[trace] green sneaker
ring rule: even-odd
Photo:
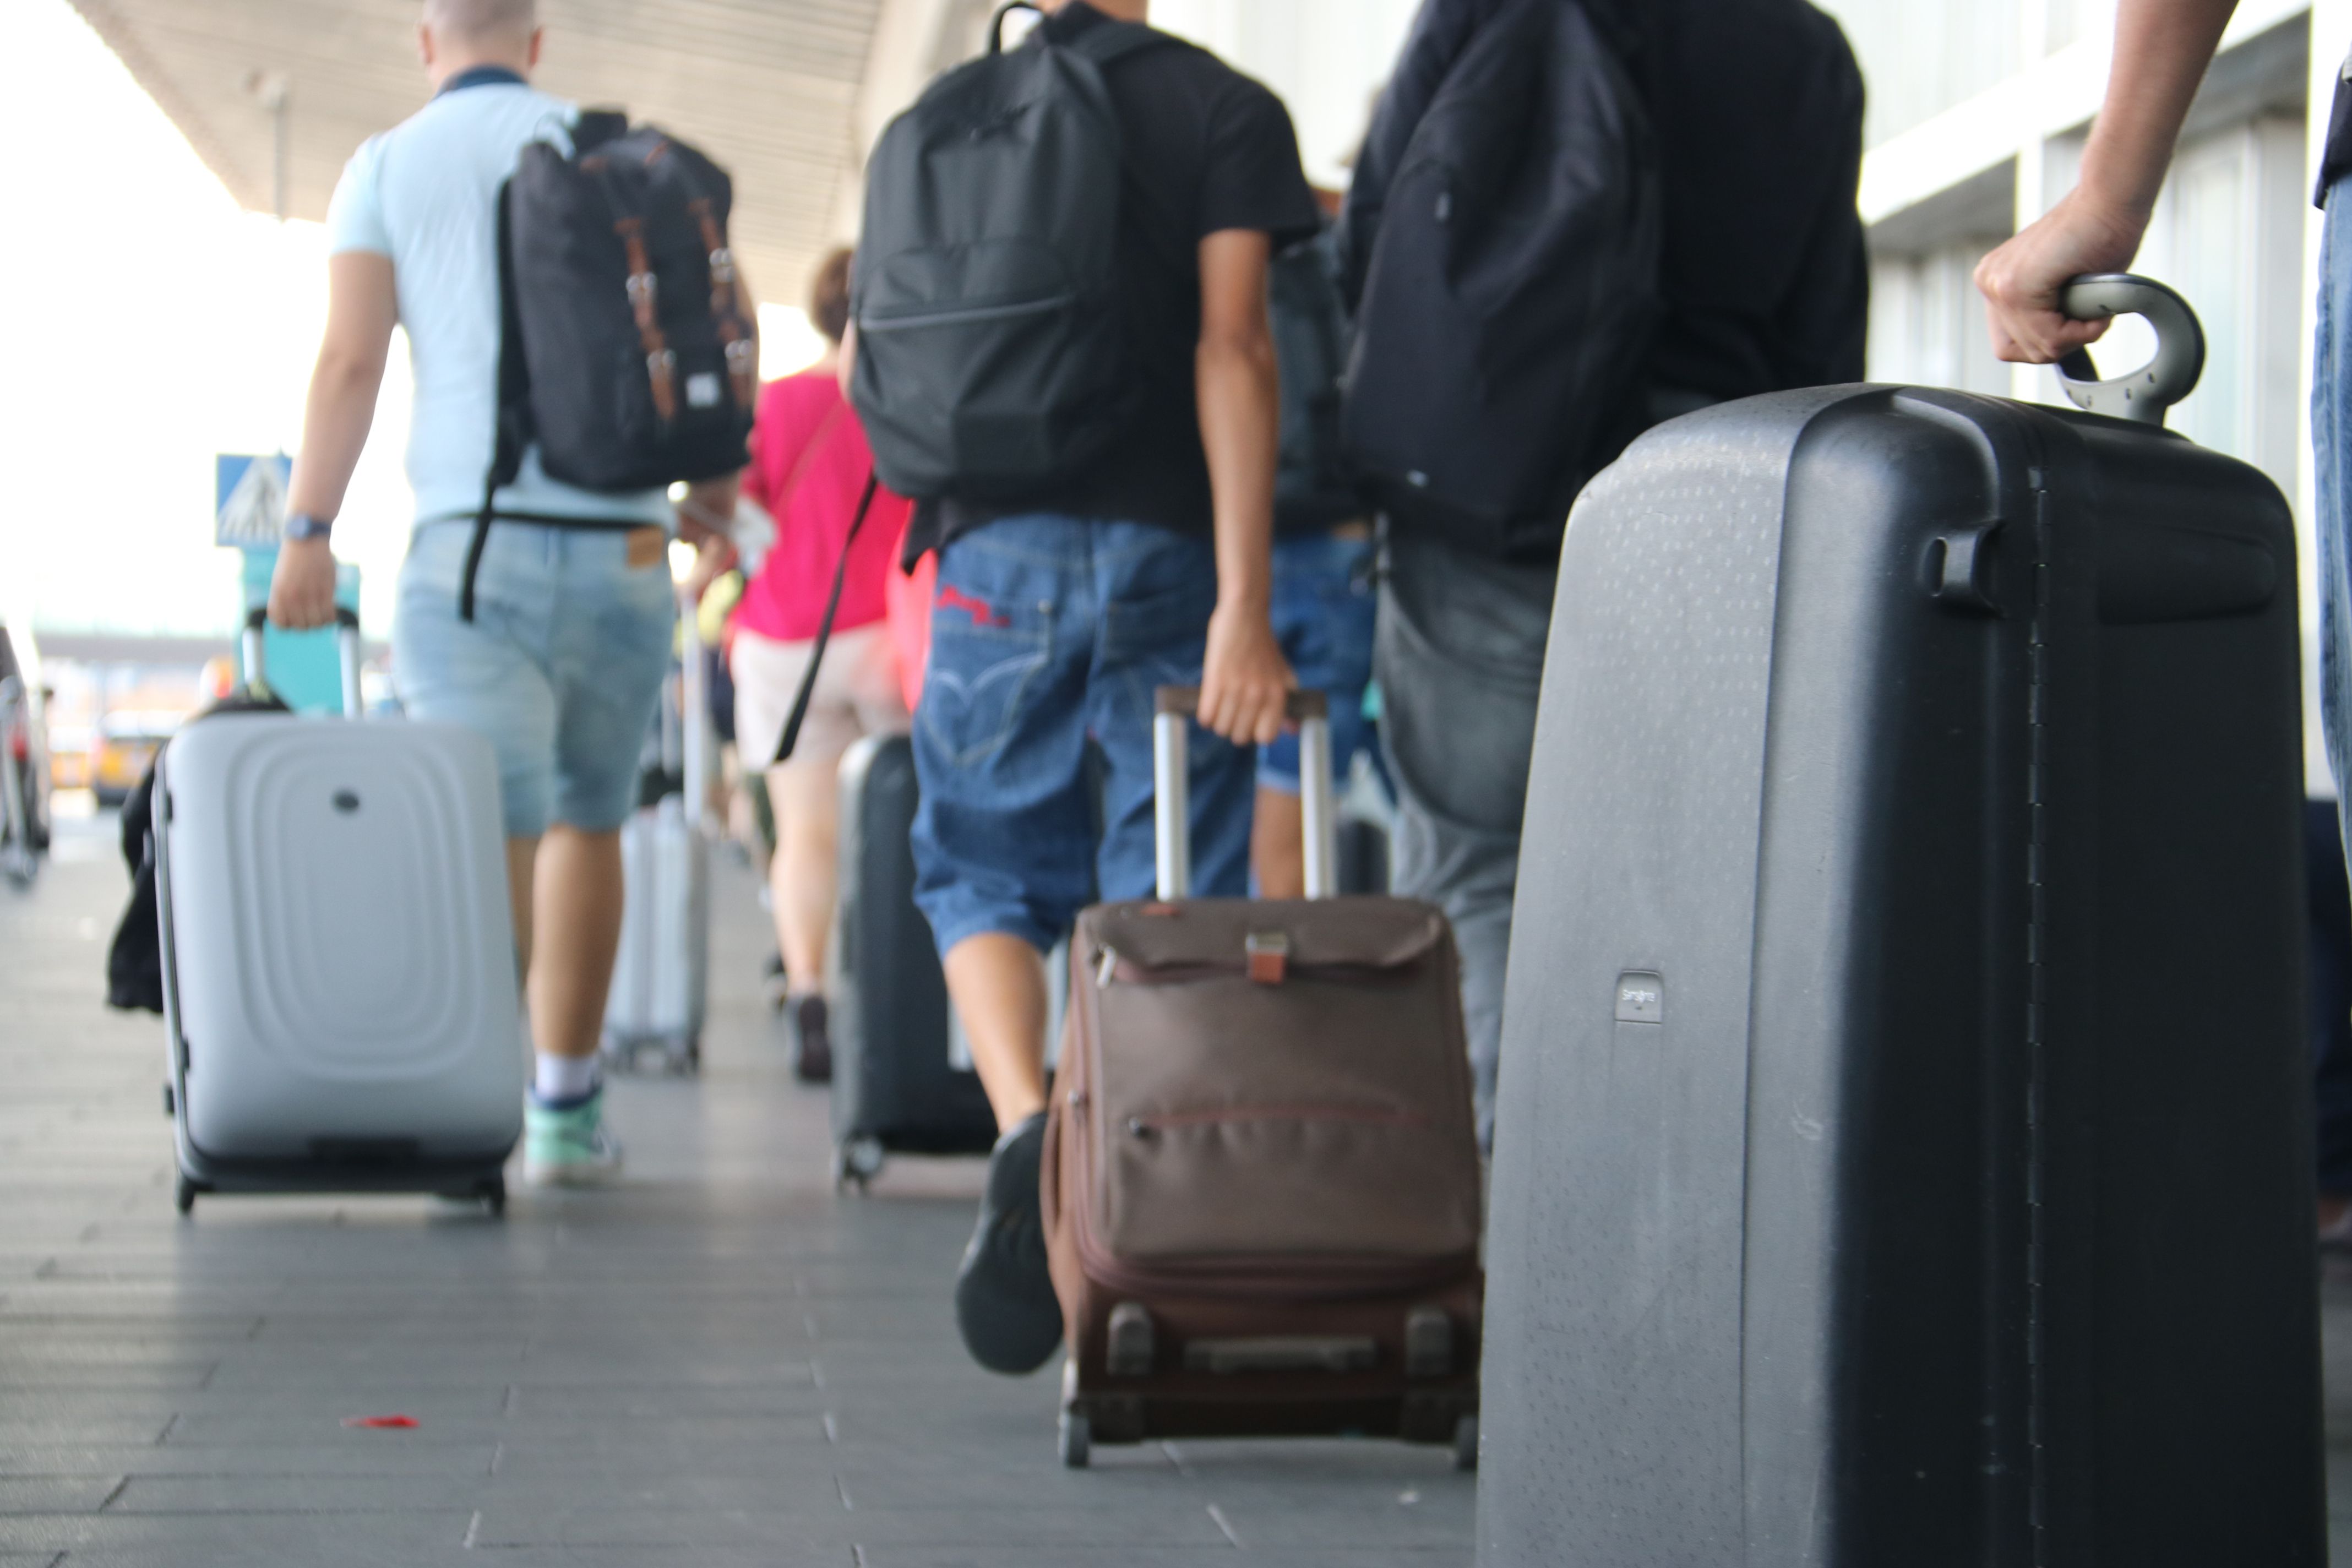
[[[601,1088],[582,1102],[560,1109],[544,1106],[533,1095],[526,1098],[523,1176],[526,1185],[586,1187],[608,1184],[618,1179],[624,1161],[621,1147],[602,1124],[603,1091]]]

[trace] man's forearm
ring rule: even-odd
[[[731,542],[732,526],[740,489],[740,475],[692,482],[678,510],[679,537],[700,548],[712,541]]]
[[[2144,225],[2154,205],[2183,122],[2238,0],[2119,0],[2114,60],[2105,103],[2085,150],[2081,184],[2084,196],[2114,216]]]
[[[1278,460],[1279,379],[1271,339],[1257,343],[1209,340],[1199,345],[1196,372],[1199,420],[1211,476],[1220,605],[1261,611],[1270,603],[1275,482]]]
[[[288,503],[289,511],[331,520],[337,516],[366,442],[385,367],[383,361],[352,358],[331,351],[320,355],[310,385],[300,452],[294,467]]]

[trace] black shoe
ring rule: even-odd
[[[833,1054],[829,1036],[829,1016],[826,1001],[821,994],[794,998],[785,1009],[791,1045],[791,1066],[796,1079],[807,1084],[828,1084],[833,1077]]]
[[[1046,1131],[1046,1117],[1041,1111],[1003,1136],[992,1152],[978,1224],[960,1268],[954,1295],[958,1324],[968,1351],[984,1368],[1010,1375],[1027,1374],[1045,1363],[1062,1341],[1062,1315],[1048,1270],[1039,1190],[1041,1152]]]

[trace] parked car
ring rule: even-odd
[[[177,711],[121,710],[106,714],[100,721],[89,757],[89,784],[100,805],[120,806],[140,784],[163,745],[187,717]]]
[[[50,841],[50,778],[45,713],[47,692],[43,682],[37,651],[28,628],[0,622],[0,876],[19,888],[31,883]]]

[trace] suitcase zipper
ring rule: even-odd
[[[1185,984],[1220,979],[1247,979],[1251,973],[1245,963],[1194,962],[1146,966],[1119,955],[1114,949],[1104,947],[1095,965],[1097,988],[1107,988],[1114,983],[1141,986]],[[1310,978],[1360,985],[1403,978],[1403,973],[1423,960],[1396,964],[1353,962],[1300,963],[1292,955],[1284,966],[1286,981]]]
[[[1336,1122],[1426,1128],[1431,1123],[1427,1114],[1412,1110],[1376,1107],[1299,1105],[1276,1106],[1242,1106],[1129,1118],[1125,1125],[1130,1134],[1143,1136],[1164,1130],[1184,1127],[1269,1121]]]

